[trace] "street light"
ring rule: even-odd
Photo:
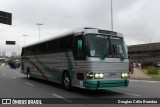
[[[111,29],[113,32],[113,11],[112,0],[111,1]]]
[[[26,36],[29,36],[27,35],[21,35],[24,36],[24,47],[25,45],[25,40]]]
[[[40,29],[41,31],[40,27],[41,25],[42,27],[43,23],[37,23],[37,24],[39,27],[39,41],[40,39]]]

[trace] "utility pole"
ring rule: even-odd
[[[113,5],[112,0],[111,1],[111,29],[113,32]]]
[[[41,26],[44,24],[42,23],[37,23],[37,24],[39,27],[39,42],[40,40],[40,34]]]
[[[24,36],[24,47],[25,45],[25,40],[26,38],[25,37],[29,35],[21,35]]]

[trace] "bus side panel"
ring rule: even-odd
[[[71,78],[72,78],[74,74],[70,68],[72,68],[72,66],[74,59],[71,51],[69,52],[65,52],[49,54],[39,55],[34,56],[25,58],[22,58],[22,60],[24,67],[24,71],[21,73],[27,73],[27,68],[30,68],[31,74],[33,74],[34,77],[40,78],[55,82],[61,83],[62,81],[62,75],[63,71],[69,71],[70,75],[71,73]]]
[[[22,66],[23,70],[21,72],[25,74],[27,74],[27,73],[28,68],[31,73],[31,76],[34,77],[38,78],[42,78],[39,72],[38,71],[37,67],[34,65],[36,64],[34,56],[26,56],[28,57],[23,57],[21,58],[22,64],[23,68]]]

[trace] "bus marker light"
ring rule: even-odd
[[[86,74],[86,76],[88,79],[92,79],[93,78],[93,74],[94,73],[90,72]]]

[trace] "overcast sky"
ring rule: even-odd
[[[0,51],[6,51],[7,55],[10,55],[11,52],[20,52],[20,48],[24,45],[24,37],[21,35],[27,35],[25,45],[35,42],[39,40],[39,32],[38,28],[37,23],[42,23],[45,25],[41,26],[41,40],[52,36],[53,37],[57,35],[57,34],[61,34],[66,32],[71,31],[80,27],[94,27],[109,30],[111,30],[111,9],[110,0],[0,0],[0,11],[4,11],[12,13],[13,17],[12,22],[13,22],[11,26],[3,24],[0,24]],[[139,44],[146,43],[156,42],[160,42],[160,29],[159,31],[160,25],[160,0],[113,0],[113,30],[119,32],[123,33],[127,45]],[[13,46],[7,45],[6,47],[5,42],[7,40],[12,40],[16,41],[17,45]]]

